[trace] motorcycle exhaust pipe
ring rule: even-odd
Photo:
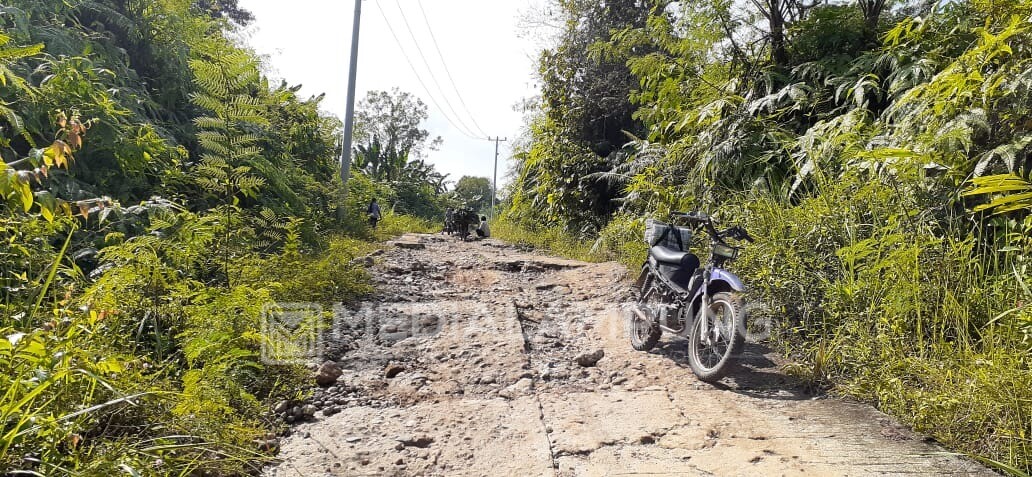
[[[685,329],[685,327],[673,328],[669,327],[665,320],[658,323],[641,309],[640,305],[635,305],[631,311],[641,320],[651,323],[655,323],[665,332],[680,335]]]
[[[653,322],[652,318],[646,315],[639,305],[635,305],[631,311],[640,319],[647,322]]]

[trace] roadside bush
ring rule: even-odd
[[[575,239],[558,227],[543,228],[545,227],[526,228],[503,217],[490,224],[492,236],[518,245],[527,246],[549,251],[554,254],[573,259],[594,262],[601,262],[614,258],[606,252],[594,249],[592,241]]]
[[[369,243],[341,236],[330,238],[326,247],[316,253],[302,254],[291,252],[290,241],[286,252],[263,263],[253,271],[265,280],[273,282],[274,296],[277,300],[287,302],[316,302],[329,309],[334,303],[351,302],[371,292],[368,274],[362,266],[352,261],[359,255],[371,251],[373,247]]]
[[[734,205],[757,240],[735,265],[751,289],[750,296],[768,307],[776,325],[773,342],[796,360],[788,370],[813,386],[868,401],[951,447],[979,456],[1001,469],[1026,469],[1032,466],[1032,449],[1028,440],[1032,417],[1022,411],[1032,399],[1029,340],[1020,332],[1030,297],[1022,282],[1025,266],[1011,260],[983,262],[974,238],[964,238],[962,225],[904,213],[917,198],[900,194],[890,180],[864,181],[857,178],[825,186],[818,194],[790,207],[765,195],[742,197]]]
[[[382,218],[374,232],[376,240],[384,240],[398,236],[404,233],[436,233],[443,230],[443,214],[440,222],[418,217],[388,212]]]
[[[626,266],[633,272],[638,272],[648,255],[648,247],[644,241],[645,221],[644,217],[637,217],[627,214],[622,214],[617,216],[604,227],[592,247],[593,252],[606,256],[608,260],[618,260]]]
[[[308,371],[298,366],[267,365],[259,359],[264,337],[260,332],[264,307],[278,301],[331,303],[354,300],[371,291],[367,273],[351,259],[375,248],[372,244],[344,237],[329,238],[327,247],[303,250],[295,227],[289,229],[283,252],[267,256],[251,253],[237,256],[230,265],[237,284],[214,286],[200,279],[219,264],[218,250],[203,246],[213,240],[204,218],[185,213],[171,227],[161,226],[161,233],[136,236],[102,250],[102,272],[95,284],[67,280],[77,276],[69,258],[51,247],[38,253],[51,256],[38,281],[24,284],[50,298],[34,314],[25,303],[5,301],[4,308],[11,312],[0,325],[0,369],[12,384],[0,393],[0,419],[13,424],[0,435],[0,469],[64,474],[113,475],[131,470],[144,475],[179,475],[196,471],[224,475],[243,475],[267,458],[254,442],[271,429],[264,415],[272,401],[295,397],[308,383]],[[396,217],[395,231],[421,222]]]

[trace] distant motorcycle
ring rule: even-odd
[[[479,216],[472,209],[466,208],[462,208],[455,211],[452,221],[452,225],[453,233],[458,234],[463,241],[471,234],[471,230],[475,229],[480,224]]]
[[[646,225],[646,241],[651,248],[636,286],[641,295],[630,313],[630,340],[634,350],[647,351],[655,347],[664,331],[688,339],[688,361],[693,371],[701,381],[716,382],[727,373],[733,360],[745,343],[746,317],[741,294],[745,288],[740,279],[723,267],[737,258],[741,248],[727,244],[727,239],[754,242],[744,228],[736,226],[718,232],[710,216],[699,212],[685,213],[671,213],[671,223],[684,220],[690,227],[682,227],[651,220]],[[701,267],[699,258],[688,250],[693,230],[704,229],[711,241],[710,260]]]

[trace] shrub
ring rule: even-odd
[[[613,258],[604,251],[595,251],[591,241],[577,239],[570,236],[565,231],[558,227],[538,227],[531,229],[501,218],[490,225],[492,236],[519,245],[539,248],[567,258],[592,262],[599,262]]]

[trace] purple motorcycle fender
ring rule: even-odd
[[[711,275],[711,282],[720,281],[724,281],[736,291],[741,292],[745,290],[745,286],[737,276],[732,273],[722,269],[714,269]]]

